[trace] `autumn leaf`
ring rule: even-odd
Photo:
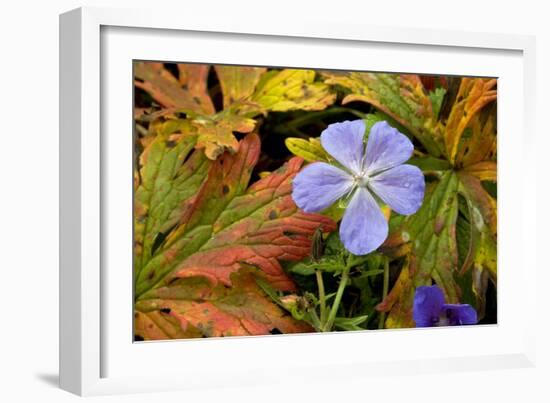
[[[234,103],[248,100],[253,93],[261,77],[268,70],[265,68],[233,66],[225,66],[217,65],[215,68],[223,93],[223,100],[224,108],[228,108]]]
[[[306,162],[325,161],[329,161],[330,157],[329,156],[322,146],[318,138],[309,138],[308,140],[297,138],[290,137],[285,140],[285,144],[289,151],[296,156],[303,158]]]
[[[147,92],[164,108],[157,111],[136,108],[134,112],[137,119],[151,121],[157,119],[182,120],[177,114],[182,114],[196,130],[198,137],[195,147],[203,150],[208,159],[214,160],[226,151],[236,153],[239,145],[234,133],[251,133],[256,127],[257,122],[254,118],[269,111],[308,110],[321,110],[334,102],[335,96],[324,83],[315,81],[315,73],[310,70],[297,70],[289,69],[268,71],[262,67],[214,66],[218,78],[223,96],[223,110],[217,112],[208,92],[207,83],[210,67],[206,65],[178,64],[178,79],[162,63],[136,62],[134,66],[135,86]]]
[[[222,112],[211,117],[198,117],[192,120],[192,124],[197,130],[198,140],[195,148],[204,149],[205,154],[209,159],[214,160],[226,151],[233,153],[238,152],[239,143],[232,132],[249,133],[254,130],[256,124],[255,120],[234,114]]]
[[[141,251],[143,264],[136,278],[135,292],[137,300],[136,309],[142,305],[141,300],[158,299],[162,292],[179,292],[183,280],[191,278],[203,278],[214,288],[221,286],[233,289],[238,287],[233,281],[237,273],[244,269],[251,270],[278,290],[295,290],[295,285],[282,268],[280,262],[301,260],[310,253],[312,235],[319,226],[325,231],[332,231],[336,227],[333,221],[321,215],[303,213],[298,210],[291,198],[291,181],[302,165],[302,160],[297,158],[292,159],[278,170],[248,186],[252,170],[258,159],[260,151],[260,141],[256,134],[249,134],[240,142],[238,152],[233,155],[226,153],[214,162],[208,162],[209,169],[206,178],[192,197],[185,199],[183,213],[176,226],[164,235],[163,242],[153,251]],[[182,310],[196,305],[180,301],[173,311],[183,315]],[[160,314],[148,312],[144,323],[157,320]],[[266,327],[251,328],[249,334],[257,334]],[[146,233],[145,237],[156,239],[156,235]],[[217,315],[213,315],[209,320],[216,322]],[[188,161],[201,152],[195,151]],[[264,312],[269,318],[274,319],[269,312]],[[234,290],[235,295],[239,295],[240,290]],[[164,165],[162,160],[155,165]],[[159,304],[157,312],[163,307]],[[151,256],[147,260],[143,256]]]
[[[389,236],[382,249],[391,258],[406,258],[405,263],[396,282],[387,297],[376,307],[379,311],[388,312],[386,327],[412,327],[412,300],[416,287],[434,282],[442,288],[449,303],[458,303],[471,290],[463,287],[472,287],[483,293],[482,270],[488,270],[492,280],[496,283],[496,263],[493,257],[496,252],[496,202],[483,187],[482,181],[496,181],[496,139],[494,102],[496,98],[496,79],[463,78],[450,88],[438,86],[435,80],[423,80],[419,75],[346,72],[324,72],[325,83],[344,88],[347,92],[342,103],[357,101],[367,102],[401,126],[403,131],[413,135],[429,153],[412,158],[410,163],[419,167],[434,180],[428,185],[423,205],[417,213],[405,219]],[[460,194],[471,208],[467,212],[467,219],[475,228],[468,240],[470,245],[480,243],[482,247],[469,247],[463,264],[459,267],[456,232]],[[470,275],[470,283],[463,281],[462,276]],[[444,105],[450,112],[440,113]],[[430,92],[424,87],[424,83],[430,84]]]
[[[458,212],[458,176],[451,171],[447,171],[439,182],[430,186],[427,190],[424,203],[417,213],[407,218],[404,224],[393,236],[398,237],[405,242],[411,241],[411,246],[408,255],[407,267],[402,270],[400,276],[386,300],[379,305],[378,310],[389,312],[385,327],[414,327],[412,320],[412,304],[413,292],[416,287],[424,285],[430,285],[433,279],[443,289],[449,303],[457,303],[459,299],[459,291],[453,277],[454,273],[457,269],[458,259],[458,252],[456,242],[456,220]]]
[[[475,115],[486,105],[496,99],[497,94],[495,88],[497,80],[493,79],[469,78],[467,77],[462,79],[454,106],[446,123],[444,136],[447,156],[450,162],[454,165],[460,141],[465,130],[468,126]]]
[[[232,287],[228,288],[220,284],[213,287],[206,279],[196,278],[183,279],[169,287],[162,287],[148,293],[148,297],[140,300],[136,303],[135,324],[135,335],[140,339],[151,340],[182,338],[257,335],[273,333],[300,333],[314,331],[307,323],[295,319],[271,300],[256,283],[254,271],[244,269],[231,275]]]
[[[388,255],[395,257],[405,256],[407,260],[392,290],[384,301],[378,305],[377,310],[389,313],[385,327],[414,327],[412,320],[412,303],[415,289],[422,285],[430,285],[433,281],[443,289],[449,303],[464,302],[465,295],[473,291],[478,297],[476,303],[469,301],[478,308],[480,317],[482,317],[484,308],[480,294],[484,294],[487,284],[483,279],[485,271],[495,284],[497,280],[496,243],[497,218],[496,201],[484,189],[480,180],[464,171],[455,172],[451,170],[445,170],[438,182],[430,184],[427,189],[424,203],[417,213],[405,219],[404,223],[389,237],[384,246]],[[463,260],[459,266],[458,251],[457,226],[459,195],[463,197],[468,207],[467,214],[469,234],[461,240],[467,244]],[[460,278],[468,275],[469,282]]]
[[[215,112],[213,105],[207,91],[207,79],[209,67],[204,65],[178,65],[179,71],[179,81],[162,63],[144,62],[134,62],[135,86],[148,92],[161,105],[166,108],[174,108],[193,111],[197,113],[210,114]]]
[[[474,116],[471,120],[469,125],[464,131],[459,143],[455,165],[461,166],[468,170],[480,172],[484,170],[479,165],[475,168],[471,168],[478,164],[489,163],[488,170],[494,170],[496,167],[495,158],[496,160],[496,143],[497,139],[496,128],[496,109],[491,107],[487,118],[483,121],[479,114]],[[493,168],[489,165],[494,163]],[[496,170],[494,175],[496,178]],[[487,180],[495,180],[491,178]]]
[[[325,83],[344,87],[348,92],[341,103],[345,104],[354,101],[362,101],[370,104],[396,121],[405,128],[422,143],[432,156],[437,157],[441,155],[443,145],[439,135],[440,129],[437,124],[437,114],[433,112],[432,100],[425,89],[419,76],[412,74],[402,74],[355,72],[324,72]]]
[[[178,132],[184,127],[174,125],[172,121],[163,125],[158,134],[143,152],[140,158],[141,169],[134,199],[134,222],[135,274],[139,275],[142,267],[146,265],[174,226],[184,217],[208,172],[209,164],[202,154],[192,152],[196,142],[196,135]]]
[[[279,71],[273,70],[263,75],[251,99],[269,111],[281,112],[298,109],[311,111],[324,109],[333,103],[336,96],[327,85],[322,82],[315,81],[315,72],[311,70],[286,69]]]

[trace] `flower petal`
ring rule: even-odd
[[[358,188],[354,194],[344,214],[340,228],[340,237],[346,249],[356,255],[364,255],[378,248],[388,236],[388,225],[380,208],[375,200],[366,188]]]
[[[444,304],[442,309],[443,313],[446,317],[449,325],[453,326],[460,325],[468,325],[477,324],[477,312],[471,305],[467,304]]]
[[[424,176],[421,170],[415,166],[403,164],[378,174],[369,180],[368,185],[370,189],[395,211],[400,214],[409,215],[415,213],[421,206],[424,198],[425,186]]]
[[[382,121],[373,125],[370,132],[367,143],[365,161],[364,167],[368,175],[374,174],[383,170],[391,168],[401,164],[408,160],[411,156],[413,152],[413,145],[410,140],[396,129],[392,127],[386,122]]]
[[[292,197],[297,206],[306,212],[318,212],[327,208],[340,198],[350,191],[353,185],[353,179],[349,174],[338,168],[323,162],[317,162],[308,165],[301,170],[296,176],[293,181],[293,186]]]
[[[416,323],[416,327],[429,327],[436,326],[439,321],[442,307],[443,307],[445,301],[443,291],[438,286],[434,285],[432,286],[421,286],[417,288],[416,287],[413,304],[413,319]]]
[[[331,124],[322,132],[320,137],[323,148],[342,165],[356,174],[361,172],[363,167],[364,147],[364,137],[366,128],[363,120],[357,120],[353,121],[347,121]]]

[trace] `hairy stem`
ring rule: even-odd
[[[321,326],[324,326],[326,319],[326,297],[323,278],[322,273],[321,271],[316,270],[316,276],[319,294],[320,310],[320,316]]]
[[[338,311],[341,300],[349,278],[349,272],[351,267],[349,263],[352,258],[348,259],[348,263],[344,269],[341,276],[339,285],[335,299],[332,305],[330,313],[328,318],[323,329],[323,331],[327,332],[332,330],[332,327]]]

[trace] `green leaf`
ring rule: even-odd
[[[365,132],[365,137],[367,137],[371,130],[373,125],[381,121],[384,121],[384,117],[380,114],[372,113],[370,113],[366,115],[365,122],[366,129]]]
[[[451,169],[452,167],[448,161],[444,159],[437,158],[427,155],[429,156],[417,157],[413,157],[406,163],[416,166],[422,170],[425,174],[432,175],[441,176],[443,172]]]
[[[263,75],[251,100],[259,104],[265,109],[270,111],[283,112],[293,110],[322,110],[334,102],[336,95],[330,91],[329,87],[322,82],[315,81],[315,73],[313,70],[286,69],[279,71],[274,70]]]
[[[497,219],[496,202],[485,190],[477,178],[462,173],[459,174],[460,182],[459,192],[464,196],[468,206],[469,220],[471,227],[472,236],[474,240],[470,255],[474,269],[480,271],[487,270],[492,280],[496,283],[497,273],[496,220]],[[467,270],[469,265],[465,266],[461,271]]]
[[[414,291],[418,286],[431,284],[433,279],[443,289],[448,303],[457,303],[459,299],[459,290],[453,276],[457,269],[458,259],[458,254],[455,235],[458,210],[458,189],[459,183],[457,175],[451,171],[446,171],[440,181],[427,189],[424,203],[418,212],[407,219],[399,231],[402,238],[411,241],[411,250],[407,261],[403,268],[397,281],[385,300],[377,308],[382,311],[389,311],[385,327],[415,327],[412,318],[412,302]]]
[[[340,317],[336,317],[334,321],[334,326],[342,330],[349,331],[364,330],[366,329],[358,325],[360,325],[367,321],[368,317],[366,314],[362,316],[354,317],[350,318]]]
[[[377,112],[367,114],[365,120],[366,127],[365,136],[365,141],[367,140],[371,129],[374,124],[382,121],[386,121],[389,125],[397,129],[404,134],[409,135],[409,130],[404,126],[390,116],[380,111],[375,111]]]
[[[311,275],[315,274],[315,271],[329,272],[334,273],[338,273],[342,271],[344,267],[342,263],[341,259],[333,256],[325,256],[317,261],[310,259],[303,261],[297,263],[289,267],[289,271],[293,273],[305,276]]]
[[[427,150],[435,157],[440,156],[443,145],[440,136],[440,128],[437,122],[437,118],[432,108],[432,102],[423,86],[419,76],[410,74],[397,74],[354,72],[325,72],[326,83],[343,87],[349,92],[342,101],[343,104],[355,101],[367,102],[395,120],[420,141]]]
[[[416,286],[425,285],[432,278],[444,290],[448,303],[458,303],[457,289],[452,277],[452,272],[456,269],[458,260],[455,233],[455,228],[458,209],[458,178],[451,170],[445,174],[426,200],[420,210],[412,216],[406,227],[413,241],[412,252],[414,259],[410,264],[415,272],[414,282]]]
[[[196,194],[207,174],[209,163],[201,153],[192,152],[196,142],[196,136],[184,133],[173,134],[179,127],[172,123],[165,124],[153,141],[143,152],[140,159],[140,182],[136,189],[134,203],[134,256],[135,276],[139,275],[142,268],[146,266],[154,255],[155,249],[162,250],[159,239],[165,239],[172,229],[190,210],[193,198]]]
[[[432,105],[432,109],[434,117],[437,119],[439,115],[441,108],[446,92],[447,92],[445,88],[439,87],[438,87],[429,93],[429,97]]]
[[[343,244],[340,239],[338,232],[333,232],[327,237],[326,241],[325,250],[325,254],[328,255],[343,256],[341,255],[348,254]]]
[[[454,303],[462,302],[471,304],[477,308],[479,317],[483,317],[487,282],[489,278],[496,284],[497,278],[496,255],[496,200],[487,191],[481,180],[496,182],[496,134],[494,125],[496,113],[495,105],[485,108],[496,96],[494,80],[484,79],[462,78],[448,121],[440,126],[445,134],[445,160],[430,154],[425,156],[411,158],[410,163],[420,167],[426,175],[434,175],[436,180],[428,183],[424,203],[419,211],[406,219],[399,225],[392,225],[392,232],[382,248],[387,255],[394,257],[405,256],[406,259],[399,276],[387,298],[376,308],[380,311],[390,312],[386,326],[391,327],[404,327],[413,326],[411,313],[414,291],[417,286],[431,284],[433,280],[444,290],[447,302]],[[460,219],[458,215],[459,200],[463,200]]]
[[[179,220],[176,226],[136,277],[135,293],[137,301],[136,307],[138,311],[150,300],[154,301],[158,310],[168,307],[180,318],[190,321],[190,316],[185,311],[201,303],[202,297],[197,297],[198,301],[178,300],[178,295],[186,295],[186,278],[205,278],[214,290],[219,284],[231,289],[235,287],[233,274],[246,269],[266,280],[274,289],[292,291],[296,286],[281,268],[280,260],[291,261],[301,260],[310,253],[312,233],[321,226],[324,231],[333,231],[336,225],[329,219],[320,215],[303,213],[298,210],[291,198],[291,182],[303,162],[295,157],[278,170],[248,187],[251,173],[260,153],[260,139],[253,133],[241,141],[238,152],[233,155],[226,153],[216,161],[210,163],[206,179],[192,199],[191,206]],[[214,329],[194,326],[204,335],[225,333],[217,327],[218,312],[208,305],[213,315],[203,314],[213,323]],[[237,303],[243,291],[235,290],[220,298]],[[249,334],[263,334],[267,327],[248,327]],[[230,309],[230,303],[223,310]],[[145,338],[151,335],[140,335]],[[183,327],[185,321],[180,320]]]
[[[296,156],[303,158],[306,162],[311,162],[322,161],[327,162],[331,159],[322,146],[318,138],[309,138],[308,140],[297,138],[290,137],[285,139],[285,144],[289,151]]]

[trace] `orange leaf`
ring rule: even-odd
[[[180,70],[180,80],[177,79],[170,71],[166,69],[162,63],[140,62],[134,62],[135,86],[142,89],[147,92],[160,104],[166,108],[174,108],[190,110],[197,113],[210,114],[214,113],[215,111],[207,92],[206,83],[208,72],[208,66],[200,65],[195,66],[187,65],[178,65]]]
[[[237,323],[238,314],[228,314],[229,305],[219,311],[219,304],[214,307],[203,301],[215,290],[224,290],[232,295],[241,295],[244,291],[234,281],[242,271],[252,272],[266,280],[276,289],[290,291],[296,288],[294,283],[283,270],[280,262],[300,260],[311,253],[311,235],[320,227],[326,232],[335,230],[335,223],[330,219],[321,215],[304,213],[298,210],[291,197],[292,179],[301,168],[303,159],[294,158],[277,170],[248,187],[251,174],[260,154],[260,142],[257,134],[249,134],[240,142],[238,152],[232,155],[227,153],[209,164],[210,168],[207,177],[197,194],[192,199],[177,227],[167,236],[162,245],[140,272],[136,282],[137,310],[143,312],[145,301],[156,300],[157,308],[147,305],[147,312],[169,308],[172,318],[176,317],[187,335],[189,330],[198,331],[205,335],[250,334],[266,334],[272,325],[282,331],[303,328],[303,324],[293,326],[275,321],[280,308],[266,307],[273,305],[273,301],[256,303],[256,307],[242,306],[240,312],[245,319]],[[189,296],[190,289],[182,289],[184,282],[203,278],[207,285],[203,285],[199,294]],[[261,309],[267,321],[246,320],[248,309]],[[147,319],[140,322],[140,331],[149,324],[158,317],[148,313]],[[205,326],[202,316],[207,316],[217,330]],[[148,334],[152,337],[158,336],[158,329]],[[200,320],[195,317],[206,309],[209,313],[202,313]],[[182,335],[172,329],[169,333],[173,335]],[[161,300],[171,294],[170,301]]]
[[[471,78],[463,78],[454,104],[446,124],[444,137],[447,156],[451,164],[455,163],[460,140],[466,127],[469,125],[473,117],[486,105],[490,102],[496,100],[497,94],[495,87],[497,82],[497,79]]]

